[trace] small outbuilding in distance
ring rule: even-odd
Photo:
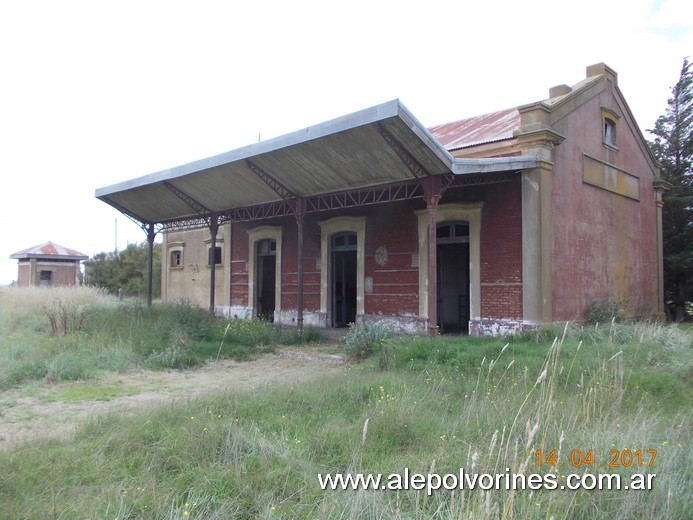
[[[81,272],[80,263],[88,258],[88,256],[75,250],[53,243],[49,242],[26,249],[10,255],[10,259],[18,259],[18,271],[17,286],[22,287],[32,287],[73,286],[79,283],[79,277]]]
[[[260,316],[284,325],[342,327],[355,322],[384,322],[399,330],[499,335],[533,328],[543,324],[584,318],[594,302],[618,299],[628,315],[663,315],[662,238],[662,182],[657,164],[618,85],[616,72],[603,63],[587,67],[585,78],[575,85],[552,86],[547,99],[426,129],[398,99],[274,139],[98,190],[96,196],[141,224],[151,245],[157,232],[163,232],[162,300],[195,300],[218,313],[245,318]]]

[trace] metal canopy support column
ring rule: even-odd
[[[297,223],[297,294],[296,298],[297,312],[297,328],[298,332],[302,332],[304,319],[303,314],[304,309],[303,300],[303,235],[304,219],[306,212],[306,200],[289,189],[281,183],[274,177],[252,161],[246,158],[246,164],[256,175],[260,179],[264,182],[287,203],[291,206],[294,215]]]
[[[378,128],[379,132],[421,185],[424,199],[427,205],[429,219],[428,240],[429,247],[428,256],[428,331],[431,336],[437,336],[437,302],[438,298],[437,289],[437,216],[438,205],[443,193],[454,181],[454,176],[444,177],[440,175],[433,176],[426,169],[383,125],[379,123]]]
[[[118,205],[111,202],[113,206],[135,223],[144,231],[147,237],[148,248],[147,277],[147,306],[151,307],[153,299],[153,249],[155,237],[158,231],[161,231],[161,226],[157,232],[157,230],[154,222],[145,222],[142,218]]]
[[[218,215],[214,214],[209,218],[209,226],[211,238],[211,245],[209,253],[210,273],[210,298],[209,311],[213,316],[215,312],[215,286],[216,280],[216,240],[218,231],[219,223]]]
[[[147,291],[147,304],[150,308],[152,304],[153,286],[153,248],[155,236],[156,235],[154,225],[153,223],[148,223],[146,226],[147,239],[148,245],[148,268]]]
[[[441,184],[441,178],[437,176],[426,179],[421,182],[424,190],[424,199],[427,205],[429,219],[428,240],[429,244],[428,261],[428,331],[431,336],[437,336],[437,302],[438,298],[437,289],[437,215],[438,205],[443,193],[443,188]]]
[[[303,249],[305,206],[305,201],[302,199],[298,199],[296,205],[297,237],[297,332],[303,333],[303,326],[304,318],[303,313],[304,309],[303,300]]]

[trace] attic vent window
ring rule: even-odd
[[[617,124],[619,117],[614,111],[604,108],[602,109],[603,144],[607,147],[616,150],[618,149],[617,132]]]

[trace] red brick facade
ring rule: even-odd
[[[447,148],[454,167],[446,173],[413,172],[419,190],[402,199],[321,207],[306,214],[303,220],[303,262],[298,268],[298,226],[295,217],[268,218],[225,224],[224,239],[223,294],[215,300],[220,311],[242,318],[264,314],[283,324],[295,324],[301,317],[297,309],[300,270],[302,274],[303,319],[307,325],[342,326],[349,321],[383,321],[407,332],[439,328],[477,334],[503,334],[557,321],[584,319],[590,305],[601,300],[620,300],[628,314],[662,313],[661,188],[657,166],[617,86],[616,74],[603,63],[587,68],[587,78],[574,87],[561,86],[551,90],[551,99],[430,129],[431,135]],[[382,144],[355,187],[363,191],[380,174],[376,157],[402,159],[401,169],[412,168],[410,150],[403,150],[390,138],[383,139],[383,126],[363,142]],[[186,231],[177,231],[169,236],[172,245],[198,241],[184,239]],[[270,241],[277,247],[271,254],[259,253],[257,248]],[[308,181],[288,168],[284,181]],[[335,238],[341,232],[353,242],[341,249]],[[347,304],[347,321],[336,319],[344,310]],[[273,303],[262,312],[260,301]],[[282,163],[275,163],[274,172],[282,172]]]

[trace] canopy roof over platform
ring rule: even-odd
[[[455,159],[398,100],[385,103],[270,140],[96,190],[96,197],[143,224],[169,224],[185,221],[196,222],[208,215],[222,215],[222,220],[235,220],[230,211],[242,208],[265,208],[260,212],[253,213],[257,218],[284,215],[289,211],[277,210],[288,201],[313,198],[308,210],[331,209],[330,196],[418,181],[428,176],[445,175],[462,175],[517,171],[535,166],[535,159],[526,156],[482,159]]]

